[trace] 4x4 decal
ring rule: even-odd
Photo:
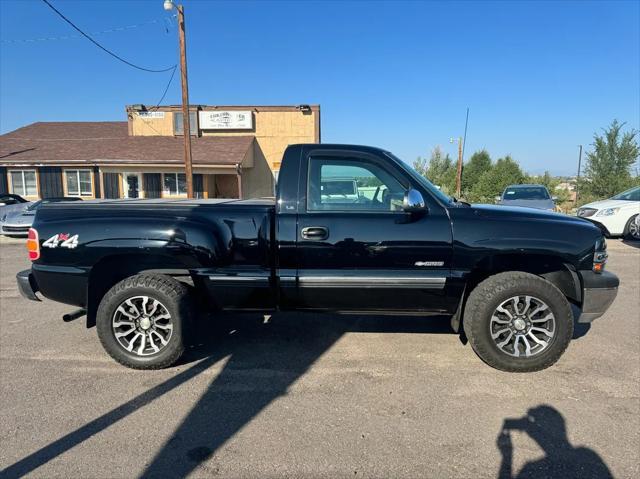
[[[62,247],[72,249],[76,248],[78,244],[78,235],[71,235],[67,233],[60,233],[51,237],[45,241],[42,245],[44,247],[53,248]]]

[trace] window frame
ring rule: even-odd
[[[72,168],[68,169],[63,169],[63,189],[65,196],[83,198],[95,198],[95,185],[94,172],[92,169],[84,168]],[[80,178],[80,172],[89,172],[90,178],[90,184],[91,190],[90,194],[83,194],[82,192]],[[75,172],[75,178],[77,182],[77,194],[71,193],[68,189],[68,180],[70,172]]]
[[[35,199],[39,198],[39,177],[37,169],[9,169],[7,172],[7,178],[9,190],[10,193],[18,195],[26,199],[28,198]],[[31,195],[27,194],[26,189],[26,183],[24,174],[27,172],[33,172],[35,179],[35,194]],[[18,192],[14,191],[12,175],[14,173],[20,173],[21,177],[23,192]]]
[[[163,172],[161,180],[162,180],[162,198],[187,198],[186,183],[186,174],[178,171],[179,172]],[[174,175],[176,183],[176,193],[174,194],[170,192],[168,194],[165,188],[165,175]],[[179,185],[178,175],[184,175],[185,179],[185,192],[180,194],[178,185]]]
[[[190,132],[190,136],[195,137],[199,136],[198,111],[189,111],[190,119],[190,127],[192,131]],[[180,128],[183,128],[183,122],[177,120],[178,115],[183,115],[183,111],[175,111],[172,115],[172,124],[173,136],[180,137],[184,136],[184,130],[180,133],[176,132],[176,126],[180,124]],[[190,116],[193,115],[193,117]]]
[[[342,152],[342,154],[335,154],[331,151],[327,152],[320,150],[308,155],[305,167],[306,169],[306,180],[304,208],[305,214],[332,214],[336,213],[341,214],[347,213],[352,214],[366,214],[403,215],[406,213],[401,210],[350,209],[340,209],[318,210],[309,209],[310,188],[312,171],[311,164],[314,160],[317,161],[327,160],[332,161],[340,161],[340,160],[373,164],[384,171],[391,177],[397,181],[405,190],[405,194],[412,186],[411,182],[397,172],[395,168],[391,168],[383,161],[379,158],[369,154],[364,154],[357,152]]]

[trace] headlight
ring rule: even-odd
[[[597,273],[603,273],[608,258],[606,241],[603,236],[601,239],[596,242],[595,247],[593,263],[593,271]]]
[[[610,216],[616,214],[619,210],[621,208],[609,208],[602,210],[597,213],[596,216]]]

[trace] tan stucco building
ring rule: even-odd
[[[0,192],[16,193],[29,199],[62,196],[79,196],[85,198],[133,198],[186,197],[186,189],[183,158],[182,111],[180,106],[150,107],[143,105],[126,106],[127,122],[45,122],[35,123],[0,136]],[[190,111],[195,196],[204,198],[272,196],[284,148],[293,143],[320,143],[320,109],[318,105],[280,106],[218,106],[192,105]]]

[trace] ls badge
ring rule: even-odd
[[[444,261],[418,261],[414,263],[415,266],[422,267],[439,267],[444,265]]]

